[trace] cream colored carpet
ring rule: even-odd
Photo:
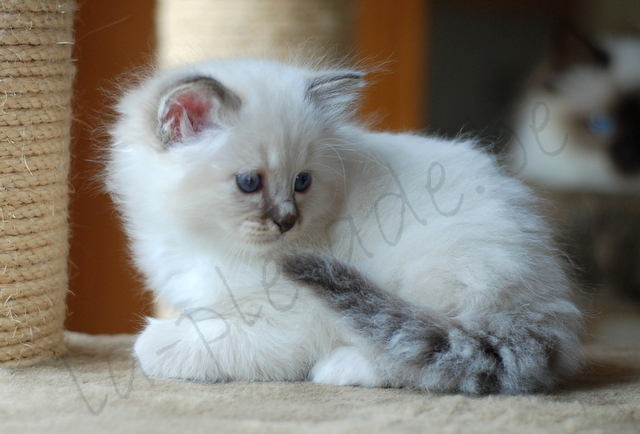
[[[68,333],[69,357],[47,365],[10,371],[0,369],[0,433],[7,433],[127,433],[223,433],[227,432],[270,433],[413,433],[418,432],[441,433],[473,432],[510,433],[640,433],[640,346],[616,347],[597,343],[588,347],[590,362],[588,369],[575,381],[553,394],[511,397],[505,396],[470,397],[454,395],[432,395],[418,391],[324,386],[306,383],[240,383],[216,384],[148,379],[133,364],[128,351],[133,339],[131,335],[99,336]]]

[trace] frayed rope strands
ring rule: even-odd
[[[0,0],[0,367],[14,367],[31,365],[64,353],[63,328],[66,310],[68,239],[68,178],[71,111],[70,106],[74,69],[71,59],[72,51],[74,0]]]

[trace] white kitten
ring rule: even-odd
[[[502,174],[491,158],[467,142],[450,142],[412,135],[369,132],[353,121],[352,114],[363,75],[357,71],[308,69],[268,61],[247,59],[208,62],[159,74],[128,93],[118,105],[119,119],[113,128],[108,168],[108,185],[124,215],[136,263],[156,295],[184,313],[177,319],[150,319],[134,346],[142,370],[153,376],[210,381],[249,380],[300,380],[369,386],[417,387],[437,391],[518,393],[546,389],[577,370],[581,364],[580,313],[569,300],[570,285],[526,187]]]

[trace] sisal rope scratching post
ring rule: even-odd
[[[66,311],[65,299],[68,288],[67,267],[68,241],[68,180],[72,84],[74,68],[71,62],[74,0],[0,0],[0,367],[27,366],[64,353],[63,327]]]

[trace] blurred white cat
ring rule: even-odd
[[[509,146],[511,169],[524,179],[552,189],[567,191],[587,191],[609,193],[640,193],[640,40],[636,38],[604,38],[596,44],[570,28],[559,29],[553,41],[549,55],[534,75],[518,107],[515,124],[515,135]]]

